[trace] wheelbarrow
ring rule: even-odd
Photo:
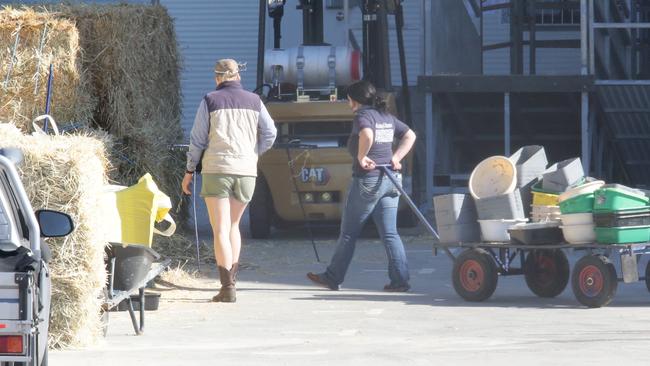
[[[104,326],[104,335],[106,335],[108,327],[109,313],[111,309],[115,308],[125,300],[127,307],[136,336],[144,334],[145,316],[145,288],[147,284],[170,266],[171,259],[160,261],[160,255],[152,249],[143,245],[132,245],[124,246],[120,244],[113,244],[106,248],[107,260],[107,267],[109,282],[105,294],[105,300],[102,306],[102,318]],[[136,319],[135,311],[131,297],[136,291],[139,296],[139,323]]]

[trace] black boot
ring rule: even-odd
[[[236,293],[234,277],[234,273],[233,269],[229,270],[223,267],[219,266],[218,267],[220,277],[220,281],[222,286],[218,294],[213,297],[212,300],[214,302],[236,302]]]

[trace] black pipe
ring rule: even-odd
[[[324,44],[323,10],[323,0],[300,0],[299,9],[302,9],[303,13],[303,45],[320,45]]]
[[[274,17],[273,19],[274,35],[274,49],[280,49],[281,47],[281,19],[282,15],[278,17]]]
[[[386,4],[386,0],[364,0],[363,6],[361,7],[363,15],[364,59],[364,80],[370,81],[379,89],[386,91],[392,90],[388,41],[388,22]]]
[[[267,0],[260,0],[259,7],[258,39],[258,51],[257,68],[257,72],[256,89],[259,89],[261,94],[263,92],[264,64],[265,42],[266,18]]]
[[[268,12],[269,17],[273,18],[274,40],[274,49],[278,49],[281,48],[281,26],[282,18],[284,14],[284,7],[287,0],[279,0],[273,4],[269,4]]]
[[[395,18],[397,37],[398,48],[402,86],[402,100],[404,104],[403,108],[404,114],[405,122],[409,127],[413,127],[411,108],[410,95],[407,70],[405,56],[405,51],[403,34],[404,20],[402,0],[396,0],[396,7]]]

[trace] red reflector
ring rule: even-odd
[[[0,324],[0,329],[4,329],[8,326],[6,324]]]
[[[14,354],[18,354],[23,353],[23,336],[0,336],[0,353],[5,354],[11,353]]]

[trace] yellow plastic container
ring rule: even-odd
[[[533,205],[544,206],[559,206],[559,195],[539,192],[535,191],[532,191],[533,197]]]
[[[125,244],[137,244],[151,247],[153,233],[169,236],[175,231],[175,224],[169,213],[171,206],[171,199],[158,189],[150,174],[146,174],[132,187],[108,186],[102,200],[104,222],[108,230],[107,234],[109,242]],[[169,221],[170,228],[162,233],[154,227],[154,222]]]

